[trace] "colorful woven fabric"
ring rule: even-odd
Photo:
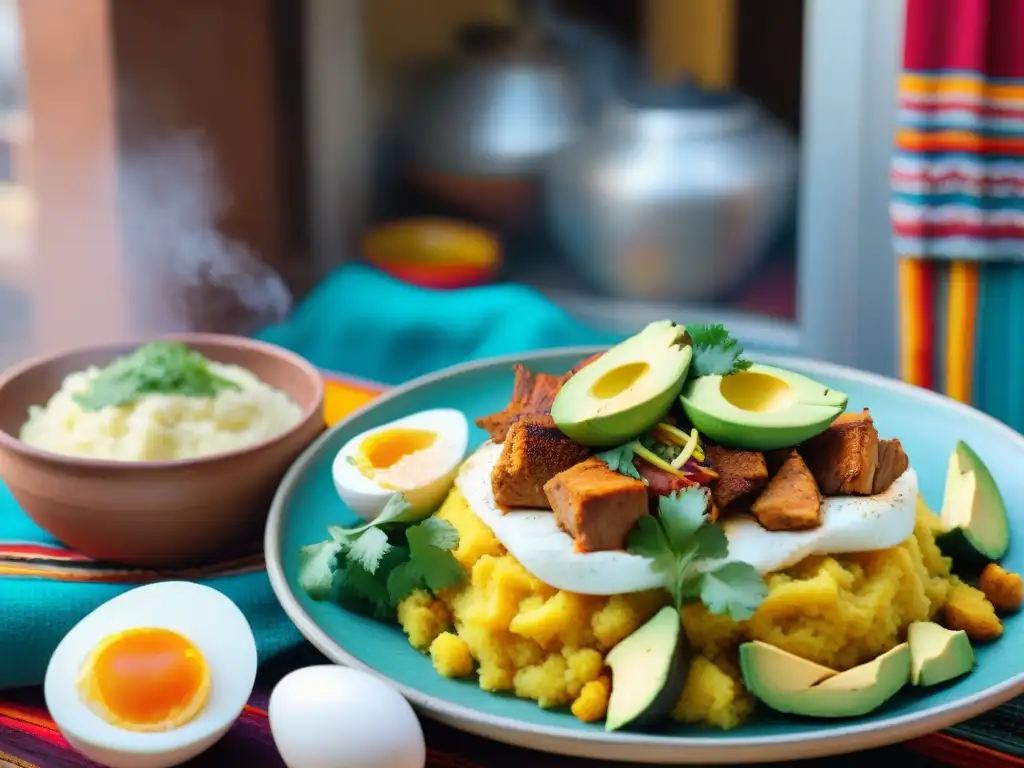
[[[1024,48],[1018,42],[1024,26],[1024,3],[1014,0],[908,0],[904,70],[900,83],[899,125],[892,169],[894,243],[899,263],[901,347],[900,373],[905,380],[974,405],[1019,430],[1024,430],[1024,357],[1015,350],[1024,349]]]
[[[1024,4],[1016,0],[908,0],[903,73],[900,82],[899,124],[892,173],[893,194],[892,215],[897,253],[909,258],[1024,260],[1024,48],[1019,44],[1024,24]]]

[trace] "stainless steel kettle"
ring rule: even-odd
[[[717,298],[746,278],[757,265],[786,213],[791,210],[797,169],[796,141],[754,102],[737,94],[704,91],[689,81],[667,86],[642,86],[609,105],[600,124],[551,160],[547,176],[545,205],[554,234],[576,271],[599,289],[620,297],[684,301],[703,301]]]
[[[548,160],[577,136],[587,115],[616,88],[615,75],[622,61],[618,49],[596,32],[554,16],[544,0],[523,3],[523,22],[517,26],[469,25],[459,32],[460,63],[447,79],[424,101],[409,133],[408,162],[412,177],[422,188],[468,211],[502,223],[511,222],[530,210],[539,193],[539,181]]]

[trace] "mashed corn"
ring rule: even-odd
[[[952,613],[974,639],[991,638],[999,621],[983,593],[951,577],[949,560],[942,556],[934,540],[936,516],[919,502],[917,529],[905,543],[885,551],[808,559],[783,572],[768,576],[769,595],[751,619],[741,623],[708,612],[701,603],[688,603],[681,614],[684,630],[695,653],[681,697],[672,714],[676,720],[728,729],[742,724],[754,709],[755,701],[742,685],[735,649],[744,640],[759,639],[826,666],[844,670],[873,658],[902,641],[909,623]],[[587,722],[604,717],[611,686],[602,662],[607,651],[641,625],[669,600],[663,591],[604,597],[585,596],[553,589],[526,572],[476,516],[457,489],[453,490],[437,515],[459,529],[460,543],[454,555],[470,577],[464,586],[433,597],[421,591],[404,600],[399,609],[399,621],[414,647],[428,651],[440,674],[466,673],[466,651],[476,663],[480,688],[492,691],[509,691],[549,708],[570,704],[574,715]]]
[[[301,420],[301,409],[287,394],[269,386],[248,370],[210,361],[208,365],[212,373],[238,383],[239,390],[223,389],[213,397],[187,397],[176,395],[146,394],[131,404],[88,411],[78,405],[73,396],[88,391],[100,369],[95,367],[68,375],[45,406],[32,408],[19,436],[23,442],[38,448],[65,455],[126,461],[153,461],[186,459],[235,450],[257,443],[287,431]]]

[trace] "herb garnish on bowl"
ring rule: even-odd
[[[103,368],[92,382],[88,391],[74,395],[75,402],[85,410],[94,411],[110,406],[128,405],[147,394],[178,395],[188,397],[212,397],[226,389],[240,390],[238,383],[212,372],[208,358],[180,342],[158,341],[144,344],[128,355],[117,358]]]

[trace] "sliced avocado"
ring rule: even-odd
[[[682,691],[685,680],[686,644],[679,613],[673,606],[667,606],[609,651],[604,662],[612,671],[612,688],[608,704],[605,728],[610,731],[630,727],[639,727],[653,723],[665,716],[672,710]]]
[[[793,654],[778,647],[761,641],[746,642],[740,646],[740,662],[744,680],[749,676],[756,686],[767,691],[788,692],[800,691],[811,687],[830,677],[837,675],[836,671]]]
[[[749,369],[731,375],[699,377],[688,382],[681,393],[681,400],[685,413],[694,426],[711,441],[735,448],[762,451],[794,446],[822,433],[846,408],[848,398],[845,394],[800,374],[773,366],[754,364]]]
[[[610,447],[620,445],[647,431],[665,416],[678,396],[686,379],[692,355],[692,345],[684,327],[669,321],[658,321],[645,327],[641,332],[613,347],[602,356],[573,375],[557,393],[550,412],[559,430],[578,443],[593,447]]]
[[[873,711],[898,692],[909,681],[911,660],[909,645],[905,642],[871,661],[838,673],[777,649],[762,643],[746,643],[740,646],[741,668],[745,687],[756,697],[776,711],[805,716],[831,718],[860,716]],[[816,682],[815,675],[823,675]]]
[[[964,441],[959,441],[949,459],[941,516],[944,532],[935,539],[943,553],[952,558],[958,566],[969,569],[981,568],[989,562],[999,561],[1008,551],[1010,534],[1006,507],[995,481],[980,457]]]
[[[918,686],[927,686],[936,685],[966,674],[972,670],[975,660],[973,649],[965,630],[949,630],[933,622],[913,622],[908,629],[908,643],[911,653],[911,682]]]

